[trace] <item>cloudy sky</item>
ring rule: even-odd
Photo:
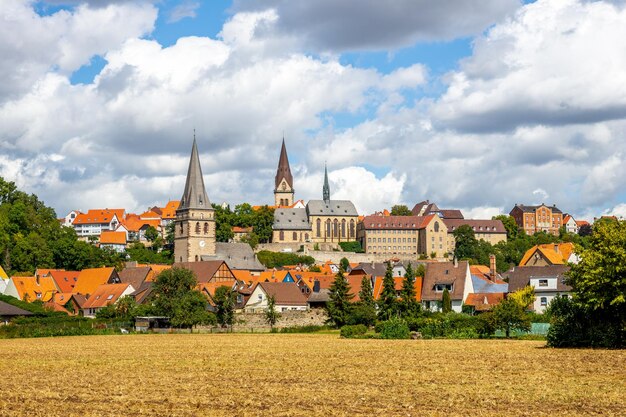
[[[39,196],[62,215],[73,208],[122,207],[135,212],[180,197],[195,128],[208,192],[213,202],[272,204],[275,172],[283,134],[287,144],[298,199],[321,198],[324,161],[328,163],[333,198],[351,198],[363,215],[399,203],[411,205],[427,198],[443,207],[465,209],[467,215],[482,218],[510,210],[515,203],[548,203],[583,219],[611,212],[626,215],[626,6],[623,1],[544,0],[525,2],[514,0],[395,0],[273,0],[49,1],[1,0],[0,13],[0,175]]]

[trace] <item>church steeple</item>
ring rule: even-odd
[[[181,198],[179,209],[204,209],[211,208],[211,204],[208,197],[205,187],[198,153],[196,140],[194,133],[194,138],[184,192]]]
[[[324,184],[323,187],[323,199],[326,204],[328,204],[330,200],[330,191],[328,178],[327,167],[325,162]]]
[[[294,199],[293,178],[290,169],[285,143],[284,137],[283,137],[281,149],[278,166],[275,178],[275,187],[274,191],[275,197],[275,205],[278,207],[287,207],[293,205]]]

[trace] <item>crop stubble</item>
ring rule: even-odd
[[[411,341],[343,340],[334,335],[257,334],[179,335],[139,335],[0,340],[0,416],[154,416],[243,415],[480,415],[626,415],[626,352],[614,350],[560,350],[543,348],[544,342],[489,340],[427,340]]]

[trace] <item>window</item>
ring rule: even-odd
[[[113,294],[109,294],[111,295],[108,295],[107,300],[112,300],[113,296]]]
[[[209,232],[209,226],[208,222],[205,222],[204,225],[204,234],[208,234]]]
[[[547,287],[548,285],[548,280],[546,279],[540,279],[539,282],[539,286],[542,287]]]
[[[279,239],[280,241],[284,241],[284,232],[282,229],[279,233]]]
[[[542,297],[541,296],[540,301],[541,306],[547,306],[547,297]]]
[[[439,232],[439,223],[437,222],[435,222],[434,226],[434,230],[435,232]]]
[[[316,221],[316,235],[317,237],[321,237],[321,219],[318,218]]]
[[[443,292],[446,288],[448,291],[452,291],[452,284],[435,284],[434,289],[437,292]]]
[[[198,222],[196,222],[195,228],[195,232],[196,234],[200,234],[201,228],[200,223]]]
[[[350,238],[354,238],[355,234],[355,223],[353,219],[351,220],[350,221]]]
[[[341,226],[341,237],[344,238],[346,237],[346,220],[344,219],[342,219]]]
[[[297,233],[298,232],[293,232],[292,238],[295,242],[296,241],[298,240]]]
[[[331,236],[331,221],[329,218],[326,222],[326,236],[329,237]]]

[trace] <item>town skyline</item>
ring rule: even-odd
[[[449,6],[409,1],[396,11],[346,0],[343,8],[325,0],[298,9],[288,2],[129,2],[67,1],[31,2],[12,0],[0,5],[0,46],[6,51],[0,74],[9,81],[0,90],[0,176],[37,195],[61,215],[73,209],[122,207],[136,212],[180,197],[192,134],[195,127],[208,191],[213,202],[271,204],[272,181],[282,136],[287,140],[298,200],[319,198],[326,160],[334,198],[352,200],[360,214],[369,214],[401,203],[409,206],[426,199],[461,210],[474,219],[508,212],[516,203],[557,205],[577,218],[591,220],[604,214],[626,215],[625,122],[621,76],[625,61],[624,4],[570,0],[525,2],[511,1],[482,2],[480,13],[466,6],[463,26],[450,16]],[[374,22],[366,28],[356,25],[357,20]],[[354,13],[361,19],[344,19]],[[587,41],[593,31],[594,46]]]

